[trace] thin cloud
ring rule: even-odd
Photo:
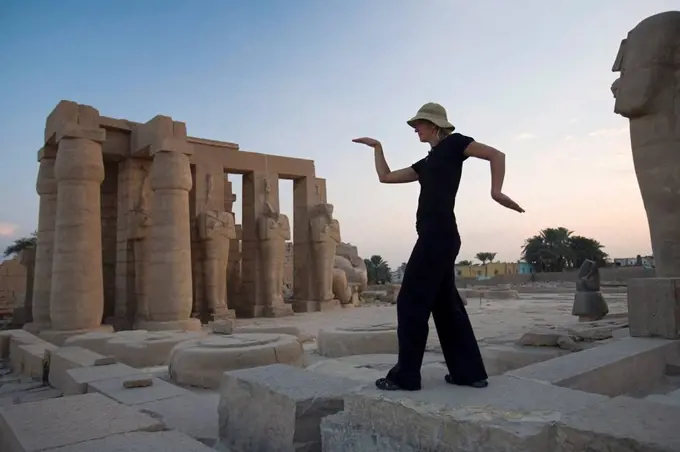
[[[578,118],[573,118],[568,121],[569,124],[575,124],[580,122],[580,119]]]
[[[515,139],[520,140],[529,140],[537,138],[535,135],[527,132],[525,132],[516,136]]]
[[[0,237],[12,237],[18,229],[18,225],[10,224],[11,223],[0,222]]]
[[[626,126],[621,128],[609,128],[599,129],[589,133],[588,136],[593,137],[613,137],[620,136],[624,135],[628,133],[628,129]]]

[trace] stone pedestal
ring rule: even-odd
[[[660,337],[668,339],[680,339],[680,278],[643,278],[629,280],[627,293],[630,334],[634,337]]]
[[[34,268],[34,273],[32,311],[32,323],[25,325],[26,330],[36,332],[50,327],[50,301],[54,240],[57,203],[57,183],[54,176],[55,159],[46,157],[45,149],[40,151],[39,156],[40,162],[36,186],[37,192],[40,196],[37,235],[37,241]]]
[[[192,278],[189,209],[189,191],[192,186],[189,157],[182,152],[161,150],[154,154],[150,180],[153,197],[151,216],[153,220],[150,230],[148,280],[148,320],[139,322],[138,327],[150,330],[168,329],[197,330],[201,328],[199,320],[191,318],[192,302]]]
[[[609,310],[606,302],[600,291],[590,291],[586,292],[576,292],[572,308],[572,315],[578,316],[581,321],[593,321],[602,319],[608,314]]]
[[[56,220],[49,310],[52,330],[60,332],[71,331],[85,331],[98,328],[101,324],[104,309],[102,255],[100,186],[104,179],[104,166],[100,140],[67,137],[60,138],[54,169],[54,175],[58,186]],[[105,136],[101,130],[101,142]]]

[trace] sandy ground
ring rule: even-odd
[[[578,319],[571,315],[573,294],[565,293],[551,293],[529,294],[523,293],[520,300],[483,300],[480,305],[479,299],[469,299],[467,309],[478,340],[484,343],[507,343],[515,341],[525,332],[538,327],[551,326],[562,326],[578,324]],[[275,318],[237,319],[236,326],[266,325],[271,326],[296,326],[304,333],[315,337],[320,329],[339,326],[348,327],[396,322],[396,306],[383,306],[369,304],[364,306],[330,311],[300,314],[291,317]],[[611,314],[627,313],[626,293],[604,293]],[[431,332],[429,339],[430,346],[438,343],[434,323],[430,320]]]

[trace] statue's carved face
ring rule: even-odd
[[[633,29],[621,43],[613,68],[613,72],[620,72],[620,77],[612,84],[612,91],[616,100],[614,112],[631,119],[654,113],[657,107],[658,95],[667,84],[676,84],[672,73],[680,64],[680,12],[676,15],[663,17],[659,15],[646,19]]]

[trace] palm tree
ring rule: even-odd
[[[455,265],[464,266],[471,266],[472,264],[473,263],[469,260],[461,260]]]
[[[391,282],[391,270],[389,266],[385,260],[379,255],[374,255],[369,258],[364,260],[367,268],[369,283],[374,284],[380,282]]]
[[[482,264],[485,268],[485,276],[488,276],[488,268],[486,267],[486,263],[488,262],[492,262],[495,258],[497,253],[495,252],[480,252],[476,254],[475,258],[478,260],[482,262]]]
[[[525,262],[533,265],[536,271],[549,272],[558,272],[568,268],[580,267],[585,259],[595,260],[599,265],[606,265],[607,254],[602,251],[603,245],[594,239],[576,235],[571,231],[563,227],[547,228],[541,231],[536,235],[529,238],[525,241],[522,251],[522,257]]]
[[[17,239],[10,245],[4,250],[4,257],[8,257],[17,254],[26,249],[35,247],[37,242],[37,231],[33,231],[29,237],[24,237]]]

